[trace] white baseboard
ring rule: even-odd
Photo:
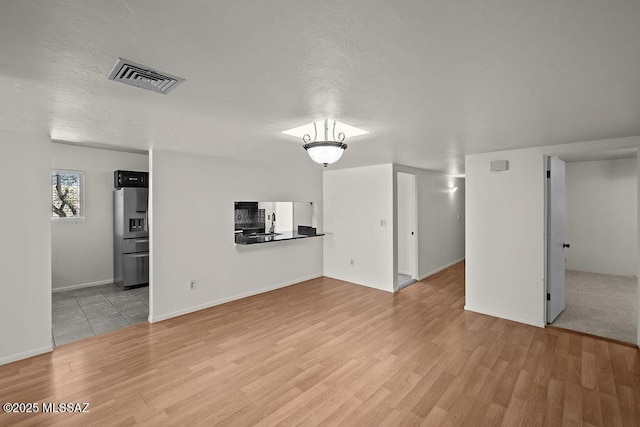
[[[38,348],[24,352],[0,358],[0,365],[8,364],[13,362],[35,356],[53,351],[53,346],[51,343],[50,345]]]
[[[472,307],[465,305],[464,308],[466,311],[470,311],[481,314],[487,315],[517,322],[533,326],[538,327],[544,328],[546,326],[545,322],[536,321],[529,319],[522,318],[515,316],[510,315],[503,313],[494,312],[489,310],[485,310]]]
[[[218,305],[263,293],[282,288],[320,277],[323,275],[308,276],[310,277],[300,278],[295,280],[282,283],[269,287],[267,287],[244,293],[219,299],[195,306],[190,307],[165,314],[154,316],[150,313],[149,320],[150,323],[154,323],[205,309]]]
[[[62,287],[52,288],[52,293],[62,292],[67,291],[85,288],[103,285],[107,284],[114,283],[114,279],[109,279],[93,282],[79,284]]]
[[[424,279],[439,272],[456,264],[464,260],[466,258],[464,257],[461,258],[443,266],[431,271],[426,274],[419,276],[417,280],[419,281]]]

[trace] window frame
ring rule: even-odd
[[[71,221],[84,220],[86,216],[85,209],[85,178],[86,176],[85,171],[81,170],[63,169],[57,169],[51,169],[50,178],[50,189],[51,187],[50,196],[50,204],[53,205],[53,178],[55,174],[79,175],[79,193],[78,197],[79,201],[79,207],[80,215],[76,216],[66,217],[53,216],[55,215],[51,206],[50,208],[50,217],[52,221]]]

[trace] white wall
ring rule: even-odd
[[[307,202],[293,202],[293,230],[296,231],[298,230],[298,226],[314,226],[313,223],[314,212],[312,211],[315,209],[314,205]]]
[[[381,165],[325,171],[323,175],[324,230],[327,234],[324,238],[324,275],[343,280],[391,292],[394,290],[393,254],[393,166],[389,164]],[[387,226],[381,226],[380,220],[386,220]],[[355,265],[349,264],[352,258]]]
[[[113,282],[113,171],[120,170],[148,171],[148,155],[53,143],[51,153],[51,169],[85,170],[85,218],[77,220],[52,220],[52,286],[54,290],[72,289],[80,287]]]
[[[150,199],[151,255],[151,321],[157,321],[312,278],[322,276],[322,237],[244,246],[234,244],[234,201],[284,201],[289,200],[318,202],[322,201],[322,173],[320,168],[307,162],[289,167],[275,167],[271,164],[246,162],[158,150],[151,150],[151,195]],[[189,279],[196,279],[196,290],[186,290]]]
[[[280,233],[293,230],[293,202],[282,203],[284,202],[276,202],[275,205],[275,232]]]
[[[508,319],[540,326],[545,325],[545,286],[544,282],[545,264],[545,210],[544,191],[546,178],[544,172],[544,155],[556,155],[564,153],[595,152],[606,150],[633,148],[640,146],[640,137],[614,139],[468,155],[466,161],[466,309]],[[509,160],[509,171],[489,172],[491,160]]]
[[[566,163],[566,240],[572,246],[565,250],[566,268],[572,270],[628,276],[637,276],[638,268],[637,235],[638,182],[637,159],[624,159]]]
[[[0,365],[52,350],[51,331],[51,317],[50,186],[50,141],[48,136],[0,131],[0,168],[3,174],[3,181],[0,187],[0,199],[5,201],[0,220],[0,286],[2,293],[0,300]]]
[[[464,259],[465,255],[465,179],[453,177],[435,172],[398,165],[395,165],[394,171],[409,173],[416,175],[416,179],[418,211],[418,279],[422,279]],[[453,192],[448,191],[452,187],[458,187],[457,191]]]

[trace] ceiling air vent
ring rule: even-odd
[[[170,91],[179,84],[184,81],[184,79],[164,73],[158,71],[146,66],[121,58],[120,57],[107,77],[108,79],[149,90],[165,94]]]

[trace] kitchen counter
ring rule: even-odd
[[[294,231],[287,231],[287,232],[268,234],[269,233],[261,234],[236,234],[235,238],[236,242],[235,243],[239,245],[246,245],[279,241],[300,239],[323,236],[323,233],[311,235],[301,234]]]

